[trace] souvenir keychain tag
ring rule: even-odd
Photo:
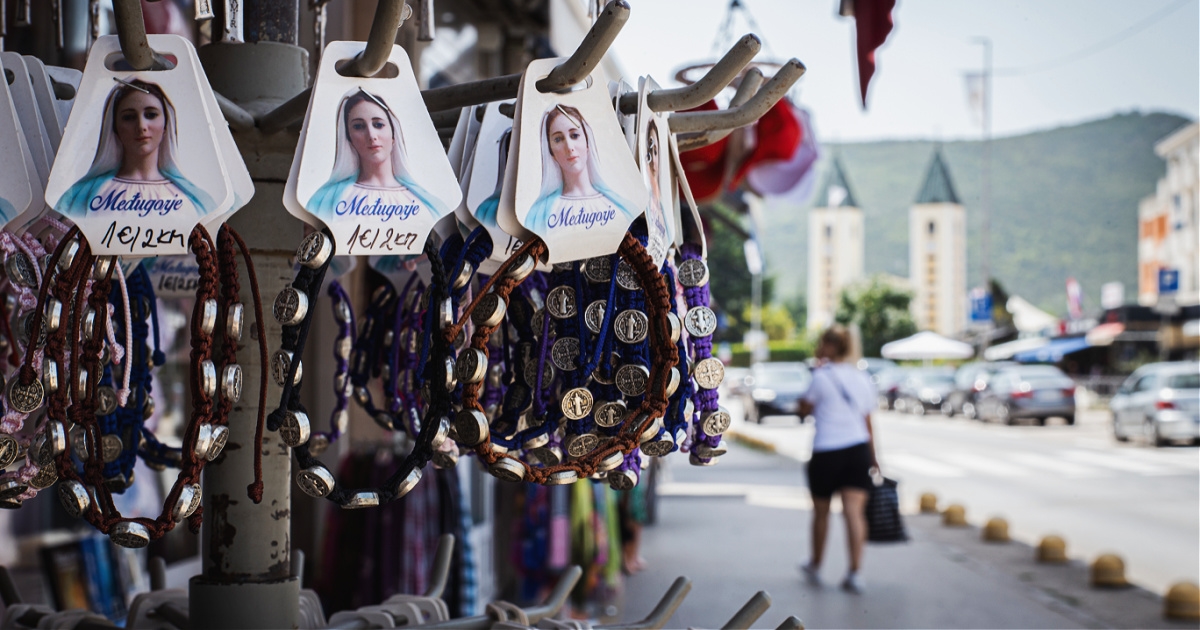
[[[331,229],[340,255],[370,254],[403,255],[420,254],[430,231],[461,202],[462,192],[423,101],[406,52],[394,44],[384,75],[394,70],[395,78],[366,78],[341,76],[335,68],[365,50],[365,42],[330,42],[322,56],[302,137],[304,142],[295,187],[296,199],[304,209]]]
[[[6,225],[28,210],[30,206],[37,198],[32,187],[36,174],[31,177],[29,173],[31,160],[10,94],[7,81],[0,81],[0,220]]]
[[[707,259],[707,244],[697,206],[687,181],[683,167],[680,160],[677,139],[673,133],[667,133],[673,176],[672,190],[675,209],[675,216],[680,218],[679,228],[675,233],[675,241],[678,246],[686,242],[696,243],[700,245],[703,258]],[[690,212],[683,212],[680,207],[681,203],[680,194],[688,205]]]
[[[14,52],[0,52],[0,60],[6,73],[12,71],[14,79],[9,87],[12,100],[14,105],[41,184],[45,185],[50,172],[50,166],[56,157],[44,130],[44,126],[37,105],[28,71],[22,56]]]
[[[678,232],[678,216],[671,196],[672,180],[669,157],[663,154],[666,147],[665,140],[671,136],[667,117],[651,110],[646,99],[650,91],[659,89],[658,85],[651,77],[642,77],[639,83],[636,129],[636,155],[649,195],[645,216],[648,234],[647,251],[654,261],[656,268],[661,268],[668,256],[669,250],[675,243],[675,236]]]
[[[56,108],[59,114],[58,118],[61,125],[65,129],[66,122],[69,118],[82,77],[82,73],[78,69],[56,66],[44,66],[53,86],[56,82],[70,87],[72,95],[70,98],[59,98],[56,93]]]
[[[573,261],[616,252],[629,226],[645,210],[648,194],[621,130],[606,87],[590,76],[580,89],[561,93],[543,94],[536,89],[536,81],[566,59],[538,59],[529,64],[519,93],[520,127],[514,130],[515,147],[509,153],[518,157],[513,211],[519,223],[546,242],[549,263]]]
[[[623,79],[621,81],[611,83],[610,88],[613,92],[612,99],[619,123],[624,134],[627,143],[631,152],[636,152],[636,148],[639,114],[640,110],[631,115],[623,113],[619,107],[619,100],[622,94],[633,92],[633,87]]]
[[[211,117],[214,134],[233,195],[233,203],[222,213],[215,213],[205,216],[201,222],[211,234],[215,234],[221,225],[248,203],[255,193],[254,183],[243,160],[227,122],[224,117],[205,73],[201,71],[195,75],[200,93],[204,98],[206,107]],[[201,67],[195,48],[187,47],[196,67]]]
[[[461,109],[459,118],[447,152],[447,157],[458,179],[463,199],[454,211],[457,220],[468,230],[472,230],[478,226],[467,210],[465,203],[469,179],[469,160],[467,153],[469,144],[473,147],[474,141],[467,137],[471,134],[472,122],[475,117],[476,106],[468,106]],[[473,130],[477,133],[479,125],[476,123]]]
[[[65,118],[60,118],[50,78],[42,61],[36,57],[27,54],[23,59],[27,67],[34,95],[43,124],[44,129],[53,151],[57,153],[60,145]]]
[[[492,103],[487,106],[479,133],[469,175],[470,183],[467,194],[467,206],[474,220],[485,227],[492,239],[493,247],[491,260],[501,262],[507,260],[522,244],[522,240],[506,232],[496,221],[511,144],[512,121],[499,112],[499,103]]]
[[[154,71],[131,71],[120,53],[117,36],[102,36],[91,49],[77,100],[86,106],[73,109],[46,191],[46,203],[79,226],[95,254],[139,257],[187,253],[187,238],[193,228],[210,214],[222,214],[233,204],[234,196],[215,136],[214,126],[196,75],[202,72],[187,40],[175,35],[149,35],[149,45],[176,64],[173,68]]]

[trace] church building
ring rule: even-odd
[[[909,213],[909,274],[914,293],[911,309],[917,327],[947,336],[955,335],[966,327],[967,305],[966,217],[939,149],[935,149],[924,183]]]
[[[835,155],[824,186],[816,198],[817,204],[824,204],[809,211],[808,241],[807,328],[817,330],[823,329],[832,323],[843,288],[862,278],[864,262],[864,231],[862,210],[858,207],[839,159]]]

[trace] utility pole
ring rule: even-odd
[[[983,150],[981,165],[981,263],[984,291],[991,297],[990,245],[991,201],[991,156],[992,76],[992,43],[989,37],[977,37],[973,41],[983,46],[982,99]],[[983,336],[980,353],[989,347],[991,328],[994,324],[994,318]]]

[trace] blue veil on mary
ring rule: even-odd
[[[216,209],[216,205],[210,197],[182,175],[175,161],[177,150],[177,117],[173,104],[157,84],[135,79],[131,81],[120,82],[110,93],[106,100],[98,145],[93,162],[86,174],[66,191],[55,205],[55,210],[64,216],[73,217],[84,216],[88,211],[90,200],[99,194],[102,187],[114,178],[121,167],[124,159],[124,150],[116,131],[115,119],[117,107],[126,96],[135,91],[144,91],[161,100],[166,123],[158,154],[158,167],[161,175],[175,185],[192,204],[201,217]]]
[[[360,88],[355,88],[346,94],[339,105],[337,116],[337,137],[334,163],[329,180],[317,190],[305,205],[305,209],[322,220],[327,220],[334,216],[334,208],[342,199],[347,189],[355,184],[360,174],[360,159],[350,140],[347,122],[348,110],[354,105],[350,103],[354,96],[361,93],[368,100],[380,106],[386,111],[393,133],[394,140],[391,156],[393,174],[398,184],[404,187],[426,208],[433,214],[435,221],[445,215],[448,209],[444,202],[416,183],[407,165],[407,156],[402,129],[396,116],[381,98]],[[355,99],[355,103],[364,99]]]
[[[501,136],[498,141],[499,153],[496,185],[493,194],[480,203],[475,212],[476,219],[481,223],[490,227],[497,227],[497,220],[496,216],[501,195],[510,145],[511,141],[512,129],[508,128]]]
[[[560,110],[560,115],[564,115],[557,104],[548,108],[542,119],[540,137],[542,164],[542,187],[539,196],[522,222],[525,227],[536,233],[545,236],[549,217],[554,213],[557,203],[563,192],[563,179],[561,170],[551,153],[548,135],[551,114],[556,110]],[[641,215],[642,211],[605,184],[599,170],[599,158],[596,146],[595,136],[589,123],[580,114],[579,121],[583,128],[588,147],[588,170],[592,186],[604,197],[608,199],[621,214],[622,219],[627,223]]]

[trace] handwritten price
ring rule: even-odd
[[[360,250],[369,250],[374,253],[395,252],[412,253],[416,244],[417,234],[410,232],[399,232],[392,228],[364,228],[361,224],[356,226],[354,232],[346,242],[347,248],[346,254],[354,254],[356,247]]]
[[[110,250],[119,247],[128,247],[131,254],[153,251],[162,248],[182,248],[186,250],[185,235],[174,229],[161,228],[157,229],[128,225],[121,225],[115,221],[110,224],[101,240],[101,244]]]

